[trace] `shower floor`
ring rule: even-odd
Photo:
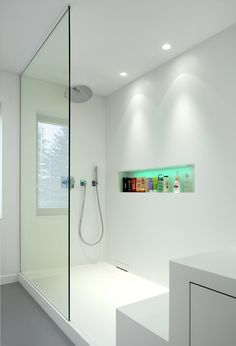
[[[124,272],[107,263],[101,262],[96,264],[79,265],[71,268],[71,323],[89,337],[88,343],[92,346],[116,346],[116,308],[166,293],[168,290],[164,287],[130,273]],[[63,284],[65,281],[60,277],[38,279],[35,283],[39,288],[48,293],[48,298],[53,293],[54,302],[58,301],[61,306],[63,299]]]

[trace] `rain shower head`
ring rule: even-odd
[[[93,92],[92,91],[88,86],[84,85],[76,85],[71,87],[71,101],[77,103],[82,103],[87,101],[93,96]],[[65,97],[68,98],[69,91],[68,89],[65,93]]]

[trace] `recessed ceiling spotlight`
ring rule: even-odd
[[[166,43],[162,45],[162,49],[165,50],[170,50],[172,48],[170,43]]]
[[[122,77],[127,77],[128,73],[127,75],[127,72],[121,72],[120,75]]]

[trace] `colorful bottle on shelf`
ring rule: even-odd
[[[122,186],[122,190],[123,192],[127,192],[128,190],[128,178],[124,177],[123,176]]]
[[[127,181],[128,187],[128,192],[132,192],[132,178],[128,178],[128,183]]]
[[[164,183],[163,192],[169,192],[169,177],[168,176],[164,176]]]
[[[137,181],[136,183],[137,180],[134,176],[132,179],[132,192],[136,192],[136,187]]]
[[[146,178],[141,178],[141,191],[139,192],[146,192]]]
[[[141,180],[142,179],[138,178],[136,180],[136,192],[141,192]]]
[[[181,189],[180,188],[180,182],[178,174],[176,174],[174,184],[174,193],[180,193]]]
[[[149,189],[148,178],[145,178],[145,192],[149,192]]]
[[[152,192],[153,190],[153,182],[152,178],[148,178],[148,188],[149,192]]]
[[[160,174],[158,176],[158,192],[163,192],[164,185],[163,182],[163,176],[164,175]]]
[[[153,187],[153,191],[157,191],[158,187],[158,180],[155,176],[153,179],[152,177]]]

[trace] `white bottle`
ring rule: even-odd
[[[174,183],[174,193],[180,193],[180,184],[179,177],[180,176],[176,175]]]

